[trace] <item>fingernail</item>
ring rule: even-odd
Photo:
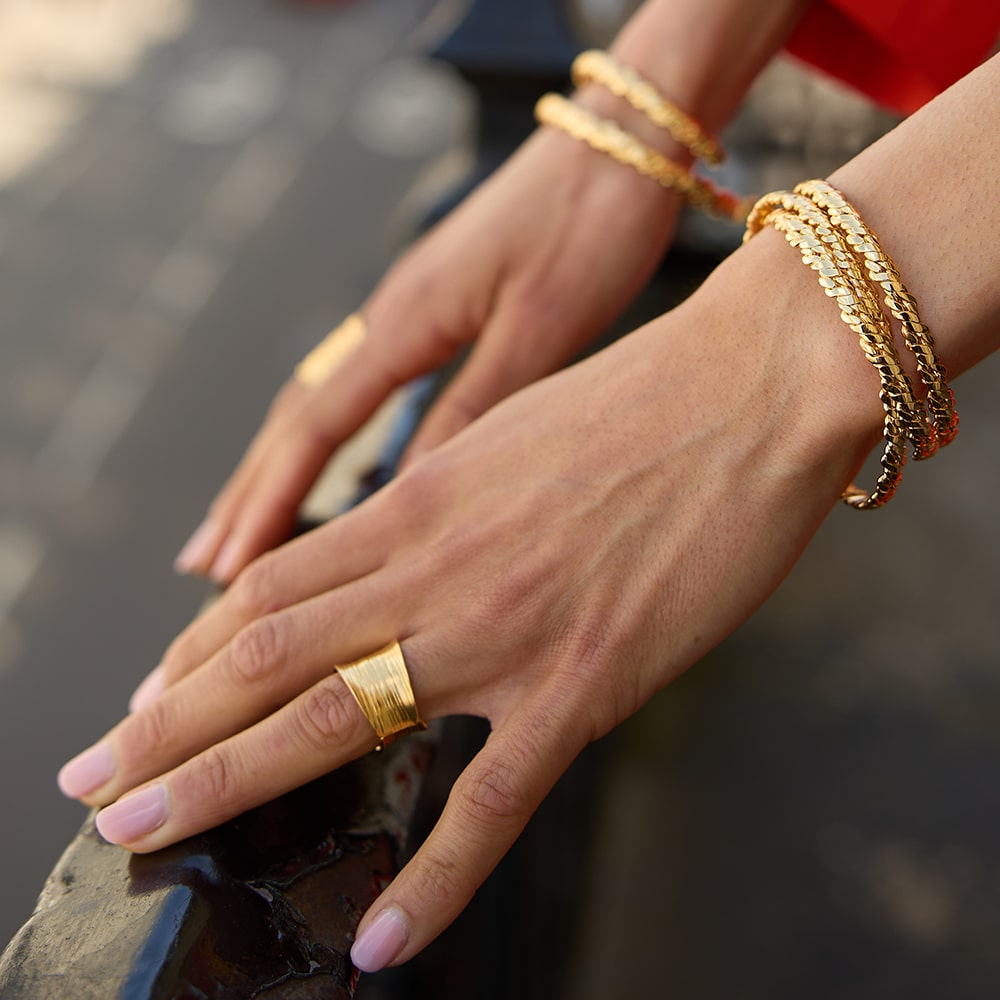
[[[219,529],[216,525],[206,519],[194,532],[179,553],[174,562],[175,571],[182,575],[187,574],[206,562],[218,541]]]
[[[209,576],[218,583],[228,583],[235,574],[237,569],[240,552],[234,538],[228,538],[209,570]]]
[[[383,910],[359,935],[351,948],[351,957],[354,964],[361,971],[371,973],[381,970],[397,958],[409,940],[410,928],[405,916],[397,907],[390,906]]]
[[[135,713],[158,698],[165,686],[165,674],[163,666],[157,666],[141,683],[130,698],[129,705],[130,712]]]
[[[97,829],[104,839],[117,844],[126,844],[136,841],[158,829],[166,822],[168,812],[166,788],[163,784],[156,784],[125,796],[98,813],[96,819]]]
[[[64,794],[71,798],[80,798],[94,791],[104,785],[115,775],[115,763],[109,742],[102,741],[72,759],[61,768],[57,780],[59,787]]]

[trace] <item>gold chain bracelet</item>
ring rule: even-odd
[[[887,503],[898,485],[906,458],[906,441],[912,445],[915,457],[925,458],[954,437],[957,421],[951,391],[944,379],[944,370],[933,353],[933,341],[917,315],[916,303],[899,278],[896,267],[854,209],[837,190],[823,181],[811,181],[798,185],[794,192],[782,191],[763,196],[750,211],[744,241],[769,224],[782,232],[788,242],[799,250],[804,262],[817,272],[820,285],[840,306],[842,320],[857,334],[865,356],[878,372],[881,381],[880,398],[885,413],[884,438],[881,473],[870,495],[852,484],[843,494],[844,501],[857,509],[871,509]],[[882,310],[878,288],[884,292],[891,312],[904,324],[904,341],[917,357],[917,370],[928,389],[928,404],[933,420],[929,419],[924,405],[915,397],[911,383],[896,354],[890,320]]]
[[[624,99],[657,126],[664,129],[695,156],[713,165],[721,163],[725,156],[723,148],[698,122],[665,97],[649,82],[632,69],[620,63],[607,53],[599,50],[589,50],[578,55],[571,66],[573,83],[578,86],[588,82],[594,82],[603,86],[615,95]]]
[[[747,201],[697,176],[650,147],[612,121],[598,117],[558,94],[551,93],[542,96],[535,106],[535,117],[540,124],[552,126],[610,156],[618,162],[631,167],[644,176],[656,181],[663,187],[680,193],[688,203],[710,214],[736,221],[743,221],[746,217],[748,205]]]
[[[849,246],[863,259],[871,280],[882,288],[886,305],[900,324],[905,344],[915,357],[918,372],[928,391],[928,407],[932,416],[936,433],[935,445],[946,446],[955,436],[959,427],[953,392],[947,382],[947,373],[936,357],[931,332],[920,320],[916,301],[905,286],[893,261],[882,249],[877,237],[865,224],[857,211],[840,192],[824,181],[812,180],[797,185],[795,191],[806,195],[827,213],[832,224],[845,232]],[[918,451],[915,458],[928,458],[937,448],[932,448],[924,453]]]
[[[881,457],[881,471],[875,487],[870,494],[851,483],[841,498],[850,505],[859,509],[871,509],[882,505],[890,499],[898,486],[906,458],[907,435],[898,401],[898,378],[902,370],[891,341],[878,326],[857,322],[853,314],[842,310],[841,317],[857,334],[864,354],[879,374],[881,384],[880,397],[885,414],[883,453]],[[749,216],[747,234],[751,236],[768,224],[780,231],[788,242],[799,250],[804,263],[816,271],[823,290],[836,299],[843,310],[845,302],[850,306],[854,304],[854,296],[843,284],[841,269],[820,234],[793,211],[781,207],[758,212],[759,201]]]
[[[875,362],[868,349],[876,347],[883,356],[893,356],[898,372],[890,375],[889,384],[883,386],[888,398],[893,401],[916,456],[924,457],[936,451],[936,436],[923,405],[915,396],[911,381],[898,361],[893,343],[892,330],[858,261],[829,219],[810,199],[800,193],[783,191],[768,195],[758,201],[748,219],[748,230],[758,231],[772,211],[783,210],[800,219],[820,242],[822,250],[809,250],[820,257],[820,283],[827,295],[836,299],[841,311],[841,318],[856,334],[870,361]]]

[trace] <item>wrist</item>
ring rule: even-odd
[[[583,186],[593,191],[588,200],[592,210],[610,209],[625,218],[633,217],[652,232],[658,229],[672,232],[683,201],[679,192],[642,173],[633,164],[620,162],[612,154],[553,124],[540,126],[528,146],[545,146],[544,155],[559,163],[563,190],[570,190]],[[585,94],[577,93],[572,102],[601,119],[610,120],[683,167],[690,163],[690,157],[670,140],[665,130],[657,130],[641,113],[629,107],[636,119],[618,114],[611,102],[619,99],[588,84]],[[667,140],[649,134],[650,129],[662,132]]]
[[[774,443],[773,457],[783,469],[802,469],[834,498],[847,485],[882,435],[885,415],[879,395],[880,378],[864,355],[856,337],[841,320],[837,303],[825,295],[815,276],[778,231],[768,228],[725,260],[692,298],[692,306],[705,314],[699,321],[711,337],[722,337],[717,349],[731,358],[739,379],[760,398],[759,427]]]
[[[738,104],[754,76],[791,31],[806,0],[719,0],[707,13],[691,0],[650,0],[626,26],[605,57],[593,52],[573,68],[578,87],[572,99],[578,107],[615,128],[605,127],[595,145],[669,187],[681,187],[689,201],[713,214],[729,215],[744,211],[735,199],[723,192],[723,196],[688,173],[695,159],[704,158],[714,165],[721,158],[715,134]],[[564,115],[550,97],[544,109],[544,120],[563,128],[556,112],[568,118],[567,130],[575,133],[588,120],[577,112]],[[678,169],[676,185],[659,176],[669,168],[670,174]],[[615,142],[622,155],[605,148],[604,142]],[[678,37],[686,39],[683,47],[675,44]],[[754,28],[748,40],[747,28]],[[631,139],[622,139],[621,130]]]
[[[632,106],[627,100],[612,93],[600,84],[588,82],[577,88],[572,97],[574,103],[602,119],[610,120],[635,137],[648,147],[660,153],[668,159],[686,169],[692,165],[694,158],[688,148],[674,138],[668,130],[657,125],[643,112]]]
[[[659,91],[714,134],[721,130],[737,109],[754,78],[783,44],[812,0],[721,0],[707,5],[701,0],[648,0],[626,24],[609,49],[610,54],[645,77]]]

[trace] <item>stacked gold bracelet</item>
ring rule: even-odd
[[[717,165],[723,161],[725,153],[718,141],[706,132],[700,124],[657,91],[654,86],[629,67],[622,65],[607,53],[596,50],[582,52],[575,60],[571,69],[573,82],[578,86],[588,82],[598,83],[625,100],[642,113],[654,124],[666,130],[695,156],[713,165]]]
[[[555,127],[625,165],[629,166],[668,189],[677,191],[692,205],[710,214],[738,221],[745,220],[748,206],[742,199],[697,176],[650,147],[612,121],[597,116],[557,94],[551,93],[543,96],[536,104],[535,115],[538,123]]]
[[[744,221],[749,207],[748,202],[700,177],[647,145],[613,121],[601,118],[557,94],[546,94],[536,104],[535,115],[538,122],[561,130],[669,189],[679,192],[689,204],[710,214],[736,221]],[[653,124],[666,130],[695,156],[715,165],[722,161],[724,154],[720,144],[697,123],[634,71],[602,52],[586,51],[573,62],[572,75],[576,85],[591,82],[600,84],[645,114]]]
[[[748,215],[745,241],[770,223],[800,252],[804,263],[816,271],[825,293],[837,300],[843,321],[856,333],[866,357],[879,373],[881,384],[880,397],[885,412],[884,443],[880,475],[870,495],[852,484],[843,495],[844,501],[858,509],[873,509],[889,501],[899,483],[909,441],[916,459],[925,459],[954,438],[959,422],[944,368],[936,357],[930,332],[919,318],[916,302],[901,280],[897,268],[853,206],[837,190],[824,181],[814,180],[798,184],[793,192],[778,191],[761,197]],[[900,322],[904,344],[915,356],[917,373],[927,391],[927,404],[919,400],[896,352],[890,314]],[[881,308],[883,298],[890,315]]]
[[[953,393],[946,381],[946,372],[935,356],[931,334],[919,318],[916,301],[906,288],[893,261],[882,249],[876,235],[866,226],[854,207],[833,186],[821,181],[809,181],[798,185],[796,189],[811,198],[827,212],[831,222],[843,231],[848,243],[865,265],[871,281],[879,285],[884,292],[884,301],[893,316],[899,321],[906,346],[915,356],[918,373],[927,389],[929,410],[934,423],[938,446],[949,443],[957,432],[958,420]]]

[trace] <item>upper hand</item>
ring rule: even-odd
[[[208,516],[177,559],[178,570],[208,573],[219,582],[228,582],[254,558],[290,536],[301,503],[336,448],[354,433],[396,387],[445,363],[470,343],[475,345],[469,358],[428,414],[409,449],[408,461],[441,443],[511,392],[564,365],[612,321],[651,274],[667,246],[679,208],[676,196],[561,133],[541,129],[511,160],[394,266],[362,307],[369,334],[323,383],[309,389],[291,378],[279,393],[265,421],[239,465],[210,507]]]

